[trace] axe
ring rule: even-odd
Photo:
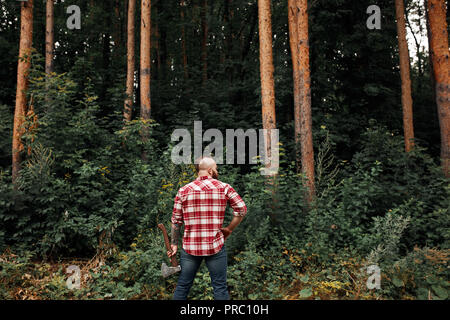
[[[181,266],[177,263],[175,254],[171,258],[171,267],[167,266],[168,265],[164,262],[162,263],[161,268],[161,272],[163,277],[165,278],[181,270]],[[168,251],[172,251],[166,229],[164,225],[160,223],[159,225],[158,223],[158,228],[163,232],[164,240],[166,248]]]

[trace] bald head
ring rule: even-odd
[[[210,157],[203,157],[202,159],[201,157],[199,164],[198,163],[199,170],[207,170],[216,166],[216,163],[214,159]]]
[[[196,161],[199,162],[195,164],[195,167],[198,174],[198,176],[203,176],[207,175],[212,177],[212,178],[216,179],[218,178],[217,165],[215,161],[212,157],[202,157]]]

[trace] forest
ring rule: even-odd
[[[277,149],[266,143],[263,148],[266,154],[279,154],[277,171],[268,175],[260,174],[265,164],[233,161],[218,164],[219,179],[233,186],[248,206],[247,215],[225,243],[228,256],[228,286],[231,299],[270,300],[448,300],[450,293],[450,122],[449,10],[446,0],[152,0],[0,0],[0,237],[0,300],[136,300],[171,300],[179,276],[161,277],[161,262],[169,263],[159,223],[169,228],[177,190],[197,178],[193,162],[175,164],[172,157],[177,142],[172,137],[174,130],[185,129],[193,134],[195,121],[201,121],[201,130],[216,129],[224,134],[229,129],[278,131]],[[207,267],[201,264],[188,299],[212,300],[213,292]],[[224,225],[232,219],[232,209],[227,208]]]

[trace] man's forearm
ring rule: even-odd
[[[230,223],[230,224],[226,227],[232,231],[240,224],[244,217],[242,216],[233,216],[233,217]]]
[[[178,245],[178,241],[180,237],[180,234],[181,226],[177,224],[173,224],[172,222],[171,231],[171,244],[174,245]]]

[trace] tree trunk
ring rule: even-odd
[[[135,58],[135,12],[136,0],[129,0],[128,12],[127,31],[127,69],[126,92],[126,97],[124,107],[124,121],[130,121],[132,117],[134,94],[134,88]]]
[[[208,78],[208,73],[207,75],[208,70],[207,59],[207,47],[208,33],[207,12],[207,0],[203,0],[202,4],[201,15],[201,24],[202,34],[201,55],[201,59],[203,68],[202,71],[202,84],[205,85]]]
[[[45,55],[45,73],[48,75],[54,71],[53,67],[54,49],[54,0],[47,0],[46,5],[46,40],[45,42],[46,46]]]
[[[306,177],[306,185],[308,194],[306,198],[308,205],[312,202],[315,196],[315,179],[314,156],[312,132],[311,93],[311,84],[309,54],[309,42],[308,7],[307,0],[296,0],[290,2],[289,10],[293,16],[290,20],[296,23],[296,30],[291,32],[294,36],[293,41],[297,42],[294,49],[290,51],[297,55],[293,60],[294,80],[294,85],[299,87],[294,90],[294,100],[295,108],[294,108],[296,144],[300,144],[302,172]]]
[[[29,1],[21,3],[21,26],[19,52],[19,57],[17,75],[16,103],[15,108],[13,133],[12,150],[12,181],[14,185],[19,175],[21,163],[21,154],[23,147],[22,137],[24,133],[23,125],[27,109],[26,92],[28,84],[28,75],[31,62],[30,58],[32,46],[33,26],[33,0],[29,0]]]
[[[105,101],[108,94],[108,88],[110,88],[111,82],[109,68],[111,64],[111,60],[110,53],[111,55],[110,39],[111,37],[109,33],[103,33],[102,36],[102,66],[101,64],[102,70],[102,83],[99,95],[99,101],[101,102]],[[110,111],[106,109],[108,108],[102,107],[102,112],[108,113]]]
[[[151,0],[142,0],[141,7],[141,19],[140,64],[140,116],[143,121],[150,120],[151,108],[151,89],[150,85],[151,77]],[[141,133],[142,141],[145,143],[148,139],[149,133],[148,128],[144,126]],[[144,161],[148,158],[144,149],[141,156]]]
[[[411,90],[410,67],[410,63],[409,52],[406,37],[405,10],[403,0],[395,0],[398,40],[399,46],[400,68],[402,95],[401,99],[402,103],[405,150],[407,152],[411,151],[414,145],[413,109],[412,111],[413,104]]]
[[[156,46],[157,46],[157,60],[158,68],[157,73],[158,85],[162,84],[166,78],[166,71],[170,69],[170,63],[171,63],[170,59],[167,59],[167,32],[166,27],[164,23],[158,23],[158,29],[157,34],[158,34]],[[155,4],[155,9],[158,13],[158,17],[164,13],[165,14],[167,10],[167,2],[157,1]]]
[[[160,80],[161,66],[161,58],[160,51],[161,53],[159,42],[160,44],[159,19],[159,15],[158,11],[159,6],[159,2],[157,2],[157,6],[156,4],[153,9],[154,11],[154,16],[157,18],[152,21],[154,23],[152,31],[153,35],[153,46],[156,52],[156,59],[155,63],[156,65],[156,69],[154,73],[154,79],[159,80]]]
[[[299,62],[298,47],[297,49],[298,39],[298,35],[297,24],[298,26],[297,15],[298,10],[297,7],[296,0],[288,0],[288,17],[289,35],[291,54],[293,73],[293,88],[294,110],[294,127],[295,141],[296,163],[297,171],[300,171],[301,165],[301,152],[300,117],[301,102],[300,99],[300,85]]]
[[[272,46],[271,14],[270,0],[258,0],[259,24],[260,61],[261,90],[262,104],[262,111],[263,129],[276,129],[275,101],[275,94],[273,73],[274,73]],[[267,154],[270,155],[270,150],[268,150]],[[270,148],[270,143],[266,147]]]
[[[417,78],[419,79],[423,78],[424,74],[423,73],[423,65],[421,53],[421,47],[419,42],[418,41],[413,29],[412,29],[409,17],[409,13],[408,10],[405,10],[405,21],[407,25],[409,28],[414,40],[416,48],[416,53],[418,61],[417,66],[418,64],[418,74]],[[421,93],[422,85],[422,81],[418,81],[417,86],[417,91]],[[419,17],[422,17],[421,9],[420,8],[420,3],[418,6],[418,13]],[[422,26],[423,25],[419,24],[419,31],[421,35],[422,33]]]
[[[450,177],[450,87],[449,74],[450,70],[449,61],[449,47],[447,26],[446,17],[446,1],[442,0],[428,0],[429,21],[431,37],[430,41],[431,43],[430,51],[432,58],[434,73],[436,98],[441,136],[441,159],[443,172],[446,177]]]
[[[121,27],[120,6],[120,0],[115,0],[114,5],[114,17],[113,30],[112,35],[114,43],[114,56],[117,56],[119,50],[121,45]]]
[[[141,15],[141,30],[140,53],[140,94],[141,98],[140,115],[142,119],[146,120],[150,119],[151,106],[150,91],[151,60],[151,42],[151,0],[142,0]]]
[[[224,60],[229,60],[232,56],[232,50],[234,35],[232,25],[233,12],[231,8],[232,2],[231,0],[224,0],[224,8],[223,21],[223,25],[225,29],[224,35],[225,39],[224,44]]]
[[[434,73],[432,58],[431,43],[431,32],[429,22],[429,13],[427,7],[428,9],[428,0],[425,0],[425,7],[426,5],[425,12],[426,21],[427,33],[427,37],[429,52],[428,56],[429,68],[431,82],[431,86],[432,90],[433,100],[436,100],[435,84]]]
[[[180,1],[180,6],[181,26],[181,34],[182,54],[183,62],[184,78],[185,80],[189,78],[188,67],[187,53],[186,46],[186,42],[185,21],[185,14],[184,9],[185,11],[186,4],[185,0]]]
[[[34,111],[33,99],[31,96],[30,101],[27,110],[26,118],[28,118],[31,122],[30,126],[26,128],[26,129],[31,136],[31,142],[33,143],[35,140],[36,135],[36,131],[38,127],[37,116]],[[32,148],[29,144],[27,154],[29,157],[32,153]]]
[[[278,161],[274,163],[272,157],[277,150],[272,150],[272,141],[274,130],[276,126],[275,96],[273,56],[272,47],[271,12],[271,0],[258,0],[259,37],[261,90],[262,110],[262,123],[264,131],[264,153],[266,158],[271,160],[265,163],[265,168],[267,177],[266,182],[266,188],[271,192],[272,197],[270,204],[269,202],[271,221],[276,224],[278,207],[277,192],[277,170],[272,169],[278,169]]]
[[[245,74],[242,70],[242,66],[244,62],[250,51],[253,40],[256,27],[258,20],[258,6],[254,5],[252,9],[250,27],[250,32],[249,32],[247,41],[244,44],[244,32],[241,32],[239,37],[240,41],[240,57],[241,63],[237,65],[237,74],[240,74],[240,79],[243,80],[245,75]]]

